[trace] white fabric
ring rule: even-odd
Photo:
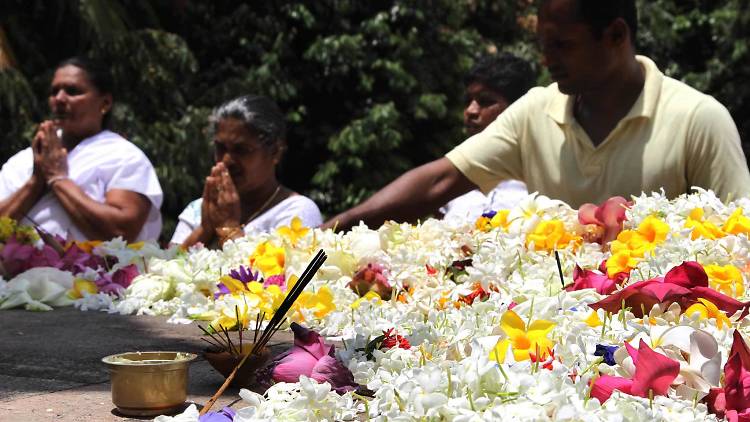
[[[292,195],[266,211],[244,226],[245,233],[260,232],[267,232],[282,226],[288,226],[295,216],[299,218],[305,227],[316,227],[322,225],[322,216],[316,204],[310,199],[302,195]],[[182,212],[179,216],[179,221],[170,243],[182,244],[192,232],[201,222],[202,197],[191,202]]]
[[[103,131],[98,134],[82,141],[68,154],[69,177],[76,184],[90,197],[97,202],[104,203],[106,192],[115,189],[127,190],[143,194],[153,203],[147,220],[136,240],[146,240],[157,239],[160,233],[162,222],[159,210],[163,200],[162,190],[152,164],[141,150],[129,141],[110,131]],[[52,192],[46,192],[26,214],[45,230],[69,240],[109,240],[107,239],[88,239],[84,233],[78,229]],[[23,186],[31,176],[33,171],[33,154],[30,147],[14,155],[5,163],[0,171],[0,200],[7,198]]]
[[[523,182],[516,180],[508,180],[500,183],[491,191],[486,195],[477,189],[451,200],[439,210],[443,213],[445,219],[475,220],[484,213],[504,209],[512,209],[524,198],[528,195],[527,187]]]

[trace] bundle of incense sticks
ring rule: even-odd
[[[200,412],[200,416],[208,412],[225,390],[234,378],[238,369],[243,365],[248,357],[252,355],[259,355],[273,335],[280,327],[286,318],[286,314],[304,289],[328,257],[321,248],[309,264],[297,282],[287,294],[284,300],[267,325],[260,336],[255,343],[251,352],[243,356],[242,360],[238,363],[222,385],[206,404]]]
[[[65,253],[64,247],[55,238],[55,237],[43,229],[42,229],[40,225],[30,217],[24,213],[24,218],[25,218],[32,223],[32,225],[37,232],[44,243],[51,247],[61,256]]]
[[[225,351],[236,357],[243,355],[243,331],[247,328],[242,322],[240,316],[239,307],[235,305],[235,311],[237,322],[236,328],[239,336],[239,344],[237,345],[232,342],[227,328],[223,326],[215,327],[211,327],[214,331],[213,333],[198,323],[198,327],[201,331],[211,339],[203,338],[200,339],[209,344],[219,352]],[[253,332],[253,345],[257,340],[262,323],[265,319],[265,313],[261,312],[257,314]]]

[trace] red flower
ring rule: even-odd
[[[596,272],[589,270],[583,270],[577,264],[573,273],[574,282],[565,287],[565,290],[570,291],[575,291],[590,288],[595,288],[598,294],[607,295],[615,291],[617,286],[623,282],[627,277],[627,273],[619,273],[614,279],[610,279],[607,275],[605,263],[603,263],[604,268],[604,272]]]
[[[490,296],[489,292],[485,291],[478,282],[473,291],[469,294],[464,296],[460,296],[459,301],[466,303],[468,305],[472,305],[477,298],[481,301],[486,300]]]
[[[407,350],[411,348],[409,341],[404,337],[394,332],[395,328],[391,328],[383,332],[384,337],[381,344],[380,349],[389,349],[394,347],[398,347]]]
[[[680,367],[679,363],[649,348],[644,341],[640,340],[638,351],[627,343],[625,343],[626,348],[633,361],[636,370],[631,379],[607,375],[602,375],[593,382],[591,389],[591,396],[603,403],[609,398],[615,389],[627,394],[642,397],[649,397],[649,393],[656,395],[666,395],[669,387],[679,373]]]
[[[729,316],[734,315],[737,311],[742,310],[742,316],[747,315],[749,303],[740,302],[715,290],[708,287],[708,278],[702,266],[698,262],[688,261],[671,269],[664,278],[659,277],[634,283],[598,302],[588,305],[594,309],[603,309],[612,313],[620,311],[624,302],[625,307],[630,307],[633,314],[637,317],[643,317],[643,311],[648,312],[657,303],[667,307],[674,303],[678,303],[683,311],[702,298],[712,302]]]
[[[724,388],[713,388],[705,399],[707,403],[709,411],[730,421],[750,421],[750,350],[739,332],[735,330],[733,334],[734,338],[728,359],[724,368],[725,377],[724,382]]]

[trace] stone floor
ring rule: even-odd
[[[166,350],[199,353],[206,345],[200,338],[200,331],[196,325],[171,325],[162,317],[111,315],[99,312],[81,312],[72,308],[61,308],[48,312],[30,312],[22,310],[0,311],[0,422],[68,421],[123,421],[146,420],[151,418],[130,418],[118,414],[111,400],[108,369],[101,362],[102,356],[131,351]],[[202,406],[222,384],[224,378],[199,356],[191,365],[187,400]],[[275,354],[291,347],[292,333],[278,332],[269,344]],[[217,409],[240,400],[237,388],[229,387],[213,408]]]

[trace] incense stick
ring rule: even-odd
[[[203,415],[209,411],[234,378],[238,370],[245,362],[250,355],[259,354],[263,349],[265,345],[279,328],[285,319],[287,313],[297,298],[314,276],[328,257],[321,248],[315,256],[292,289],[290,290],[264,330],[257,342],[255,342],[250,353],[245,354],[214,395],[209,400],[200,411],[200,415]]]
[[[562,270],[561,265],[561,263],[557,249],[556,251],[555,249],[554,253],[557,264],[558,271],[561,282],[563,289],[565,286],[565,284]]]

